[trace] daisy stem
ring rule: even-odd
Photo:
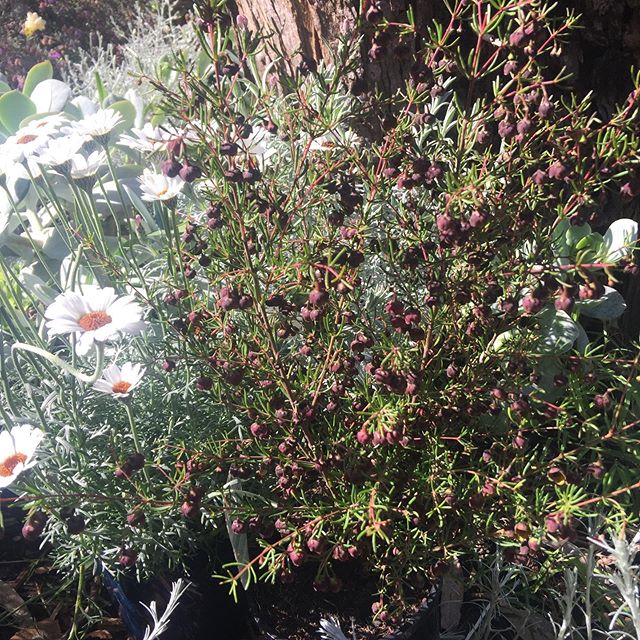
[[[126,410],[129,422],[135,449],[137,453],[142,453],[142,448],[141,448],[138,436],[137,429],[133,412],[129,399],[130,398],[125,398],[123,402]],[[144,466],[142,470],[147,483],[149,479],[147,472],[147,470]]]
[[[69,640],[76,640],[78,637],[78,622],[79,614],[82,608],[82,598],[84,589],[85,575],[85,568],[82,563],[79,568],[78,584],[73,612],[72,625],[69,635]]]
[[[102,372],[104,359],[104,348],[102,344],[96,342],[96,367],[93,374],[87,375],[81,372],[57,356],[41,348],[31,345],[23,343],[14,343],[11,348],[12,354],[15,360],[15,352],[20,350],[34,353],[41,356],[61,369],[72,375],[76,378],[88,384],[92,384],[97,381]]]

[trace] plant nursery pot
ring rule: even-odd
[[[318,615],[318,611],[314,612],[318,618],[312,621],[313,630],[302,630],[286,633],[275,630],[274,619],[283,613],[281,609],[274,611],[270,603],[264,603],[264,594],[252,587],[247,594],[247,601],[252,620],[252,630],[257,640],[289,640],[301,638],[319,637],[320,619],[324,618],[331,621],[339,621],[343,633],[347,640],[354,638],[358,640],[438,640],[440,636],[440,619],[439,614],[440,586],[436,584],[414,611],[392,629],[378,630],[370,624],[355,625],[355,636],[353,632],[349,613],[341,610],[339,601],[346,602],[351,600],[354,595],[345,590],[338,595],[334,602],[337,606],[333,612],[326,611],[326,615]],[[317,601],[324,601],[324,594],[317,594]],[[333,636],[327,635],[328,639],[333,640]],[[334,640],[340,640],[339,634]],[[290,588],[295,589],[294,584]],[[295,612],[298,618],[299,612]]]
[[[150,619],[140,602],[149,603],[155,600],[159,611],[163,611],[171,584],[179,576],[189,581],[191,585],[179,602],[170,619],[167,630],[162,634],[163,640],[211,640],[217,638],[228,640],[247,640],[251,635],[252,617],[243,589],[238,589],[238,603],[233,600],[227,587],[211,577],[212,565],[204,555],[194,557],[189,561],[186,576],[175,575],[159,576],[145,583],[140,583],[132,577],[124,576],[117,580],[113,578],[104,580],[106,587],[131,637],[137,640],[142,640]],[[224,544],[220,544],[220,552],[227,561],[230,552]]]

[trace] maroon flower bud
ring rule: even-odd
[[[224,371],[222,376],[226,382],[232,385],[237,385],[241,383],[244,376],[244,369],[241,367],[233,367]]]
[[[521,48],[525,46],[529,40],[524,31],[524,27],[520,26],[509,36],[509,43],[511,47],[517,48]]]
[[[548,176],[546,172],[540,169],[537,169],[532,176],[533,183],[539,186],[547,182]]]
[[[431,182],[438,179],[442,177],[443,173],[444,173],[443,168],[439,163],[432,163],[427,170],[426,176],[427,180]]]
[[[498,127],[498,133],[500,137],[507,140],[513,137],[514,133],[515,135],[516,128],[512,122],[505,118],[499,122]]]
[[[597,408],[603,409],[607,409],[611,406],[612,402],[610,394],[606,392],[602,394],[598,394],[594,396],[594,403]]]
[[[620,188],[620,193],[625,201],[629,201],[637,197],[640,193],[640,180],[636,178],[632,178],[627,182],[623,184]]]
[[[544,305],[544,301],[538,298],[533,296],[533,294],[526,294],[522,300],[523,311],[528,314],[532,315],[538,313],[542,309]]]
[[[244,521],[236,518],[232,522],[230,528],[232,532],[238,535],[244,534],[247,530],[247,523]]]
[[[67,527],[67,530],[70,535],[75,535],[81,533],[85,528],[85,521],[83,516],[79,515],[74,515],[68,519],[66,523]]]
[[[22,527],[22,536],[25,540],[30,541],[38,539],[44,530],[47,518],[43,512],[35,512]]]
[[[212,389],[213,385],[213,381],[210,377],[202,376],[196,379],[196,388],[201,391],[208,391]]]
[[[289,544],[287,548],[286,552],[291,562],[295,566],[301,566],[304,562],[306,558],[306,555],[304,551],[300,549],[296,549],[292,544]]]
[[[552,114],[554,110],[554,105],[550,101],[545,98],[540,103],[538,110],[538,114],[542,120],[549,118]]]
[[[310,552],[318,555],[322,554],[326,547],[326,539],[323,537],[312,537],[307,540],[307,546]]]
[[[182,166],[177,160],[173,159],[169,159],[162,163],[161,168],[162,173],[169,178],[177,177],[182,167]]]
[[[138,556],[136,552],[130,549],[124,549],[119,557],[118,562],[124,567],[128,568],[132,567],[136,564]]]
[[[234,143],[230,142],[221,143],[220,150],[221,155],[232,156],[236,155],[238,152],[238,145]]]
[[[485,501],[485,497],[482,493],[478,493],[473,495],[469,499],[469,506],[473,509],[481,509],[483,506]]]
[[[496,491],[496,488],[494,484],[489,482],[486,482],[483,486],[481,491],[482,491],[483,496],[489,497],[490,496],[494,495]]]
[[[364,18],[367,22],[371,23],[375,23],[381,20],[383,16],[383,14],[377,2],[372,2],[369,6],[365,11]]]
[[[266,425],[256,422],[255,422],[250,425],[250,430],[253,436],[258,439],[267,437],[269,433],[268,427]]]
[[[133,470],[129,464],[126,462],[117,467],[114,473],[115,477],[119,479],[129,478],[133,474]]]
[[[200,508],[199,503],[196,503],[188,501],[184,501],[181,506],[181,513],[185,518],[190,519],[196,518],[200,512]]]
[[[556,374],[554,377],[554,385],[560,387],[564,387],[568,383],[568,379],[566,375],[562,374]]]
[[[524,436],[522,432],[519,431],[514,438],[512,444],[515,449],[522,450],[526,448],[527,444],[527,440]]]
[[[516,127],[518,134],[525,135],[531,131],[533,127],[533,122],[529,118],[525,117],[518,122]]]
[[[598,480],[601,479],[604,474],[605,470],[603,464],[599,460],[595,462],[591,463],[587,466],[587,471],[593,478]]]
[[[559,311],[563,311],[567,313],[571,313],[575,304],[575,300],[573,297],[566,295],[562,294],[555,300],[554,304],[555,308]]]
[[[525,398],[520,398],[511,403],[511,410],[519,415],[524,415],[528,413],[530,409],[529,401]]]
[[[146,517],[144,513],[138,509],[127,514],[127,522],[130,526],[134,527],[138,527],[143,526],[146,522]]]
[[[137,471],[142,469],[144,465],[145,461],[144,455],[139,452],[134,452],[128,456],[125,462],[125,465],[128,465],[133,471]]]
[[[501,388],[497,387],[493,389],[492,388],[491,394],[495,399],[500,400],[506,400],[507,396],[507,393]]]
[[[202,314],[200,312],[196,311],[192,311],[187,315],[187,319],[190,324],[197,326],[199,325],[202,318]]]
[[[604,295],[605,291],[604,286],[600,282],[594,281],[581,286],[579,290],[578,296],[580,300],[598,300]]]
[[[169,372],[173,370],[176,366],[175,362],[173,360],[165,359],[162,364],[162,368],[165,372]]]
[[[473,228],[480,228],[484,226],[488,221],[489,217],[486,211],[482,210],[474,210],[471,214],[469,218],[469,225]]]
[[[559,160],[550,165],[547,171],[549,178],[557,180],[564,180],[568,175],[569,171],[568,167]]]
[[[309,304],[318,307],[324,306],[329,300],[329,296],[327,292],[320,287],[320,285],[316,285],[314,289],[310,292],[308,296],[308,300]]]
[[[491,139],[491,135],[489,131],[482,125],[477,131],[476,138],[477,143],[483,146],[487,144]]]
[[[557,514],[550,514],[545,519],[545,527],[548,533],[554,534],[558,532],[562,525],[560,518]]]
[[[562,485],[566,483],[567,477],[564,471],[560,468],[556,466],[551,466],[547,472],[547,476],[554,484],[558,485]]]
[[[201,169],[197,165],[192,165],[185,161],[182,167],[179,172],[179,175],[181,179],[188,183],[190,183],[196,180],[201,177],[202,173]]]
[[[346,562],[350,557],[348,552],[343,545],[337,544],[333,549],[331,555],[332,559],[341,562]]]

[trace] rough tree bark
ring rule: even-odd
[[[371,0],[360,0],[235,0],[237,12],[247,17],[250,28],[274,33],[278,39],[281,51],[291,54],[294,65],[303,57],[317,62],[331,60],[335,43],[338,38],[355,30],[359,11],[366,13],[366,7],[371,5]],[[409,69],[401,55],[383,56],[378,60],[372,60],[369,54],[372,39],[365,37],[360,52],[362,71],[361,79],[370,87],[375,86],[388,95],[402,85]],[[412,8],[418,27],[425,26],[434,18],[434,7],[442,4],[441,0],[386,0],[380,5],[385,17],[392,21],[406,21],[407,9]],[[384,47],[391,52],[401,42],[396,39]],[[269,56],[265,53],[264,62]],[[413,47],[413,42],[406,45]]]

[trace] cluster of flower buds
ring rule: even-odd
[[[134,452],[128,456],[123,463],[116,468],[115,475],[118,478],[129,478],[136,472],[140,470],[144,467],[145,459],[143,454],[139,452]]]

